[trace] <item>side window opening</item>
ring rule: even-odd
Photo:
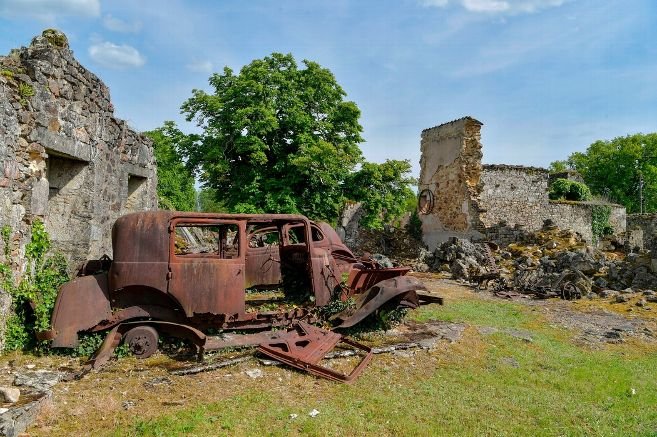
[[[305,239],[305,230],[303,225],[296,225],[289,228],[288,231],[288,239],[290,244],[305,244],[306,240]]]
[[[175,226],[175,255],[186,257],[208,257],[224,259],[233,259],[240,257],[239,238],[239,228],[237,224],[219,224],[213,225],[180,223]]]
[[[278,229],[264,229],[262,230],[255,230],[250,233],[248,242],[249,248],[276,247],[280,246],[280,238]]]
[[[320,229],[316,226],[314,225],[311,227],[312,241],[318,242],[324,240],[324,236]]]

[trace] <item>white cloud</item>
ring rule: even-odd
[[[187,69],[193,72],[202,73],[211,73],[213,69],[213,65],[211,61],[206,60],[204,61],[195,61],[186,65]]]
[[[444,7],[448,5],[449,1],[450,0],[422,0],[421,3],[423,6],[432,7]]]
[[[119,45],[108,42],[101,42],[89,46],[89,54],[94,61],[103,66],[110,68],[119,69],[144,66],[145,62],[145,58],[140,54],[138,50],[131,46],[127,45]]]
[[[109,14],[108,14],[103,17],[103,24],[105,28],[112,31],[126,33],[136,33],[140,31],[142,27],[142,23],[140,21],[128,22],[115,17]]]
[[[51,22],[57,16],[82,16],[95,17],[100,15],[100,0],[2,0],[0,3],[0,16],[9,17],[29,17]]]
[[[560,6],[570,0],[419,0],[423,6],[436,7],[446,7],[449,3],[459,4],[465,9],[471,12],[478,13],[501,14],[508,14],[531,13],[544,9]]]

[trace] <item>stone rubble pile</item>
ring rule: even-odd
[[[0,435],[7,436],[19,436],[35,420],[42,407],[51,401],[52,393],[52,388],[65,377],[65,373],[61,372],[42,369],[34,370],[34,365],[26,365],[27,370],[20,368],[16,369],[11,364],[2,369],[2,377],[0,381]]]
[[[422,260],[432,271],[449,272],[456,279],[479,283],[496,275],[496,288],[542,295],[546,297],[560,295],[567,298],[562,289],[569,287],[576,292],[574,297],[612,296],[646,292],[646,303],[653,300],[654,292],[657,288],[657,259],[653,259],[647,251],[626,254],[618,249],[620,244],[605,246],[616,250],[602,251],[587,245],[577,233],[569,230],[560,230],[553,226],[546,226],[541,231],[528,235],[525,240],[491,251],[495,262],[491,263],[484,244],[453,238],[443,243],[431,254]]]

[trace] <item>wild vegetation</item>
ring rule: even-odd
[[[585,201],[592,200],[592,195],[588,187],[584,184],[579,182],[561,178],[559,178],[551,183],[549,191],[549,198],[553,200]]]
[[[5,339],[5,350],[22,350],[42,346],[37,343],[35,332],[50,329],[50,319],[59,287],[69,280],[67,262],[61,253],[50,253],[51,242],[42,222],[37,220],[32,223],[30,241],[27,245],[25,255],[27,262],[27,267],[21,278],[17,281],[14,277],[11,267],[7,264],[0,264],[0,279],[3,289],[9,292],[12,299],[12,310],[8,318]],[[9,260],[11,253],[11,229],[6,225],[2,230],[2,236],[4,247],[4,258]]]
[[[153,140],[153,148],[157,166],[157,176],[158,180],[157,187],[158,201],[160,208],[173,210],[188,211],[194,210],[196,205],[195,198],[194,176],[187,168],[181,156],[180,149],[182,145],[189,137],[185,135],[177,128],[173,122],[165,122],[163,127],[144,133]]]
[[[581,174],[592,193],[627,207],[628,213],[653,212],[657,210],[657,133],[629,135],[608,140],[599,140],[590,145],[585,152],[576,152],[570,155],[566,160],[553,162],[550,170],[557,171],[569,169],[575,170]],[[640,203],[643,198],[643,207]]]

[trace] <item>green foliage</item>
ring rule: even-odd
[[[209,188],[203,188],[197,192],[198,200],[198,204],[201,212],[214,212],[218,213],[223,212],[227,212],[227,209],[223,202],[219,200],[219,196],[215,189]]]
[[[50,28],[46,29],[42,32],[42,36],[47,39],[49,43],[59,48],[63,48],[68,46],[68,42],[67,38],[64,33],[55,29]]]
[[[346,180],[346,195],[352,200],[363,202],[364,214],[360,222],[361,226],[373,229],[383,229],[383,225],[402,215],[406,210],[407,201],[416,199],[409,185],[416,183],[415,179],[408,177],[411,167],[409,160],[387,160],[381,164],[365,162],[359,170],[349,175]]]
[[[1,70],[0,71],[0,75],[1,75],[10,79],[13,79],[14,77],[14,72],[8,69],[3,69]]]
[[[35,332],[50,329],[50,319],[59,287],[69,280],[66,261],[61,254],[49,254],[51,246],[49,237],[42,222],[35,220],[32,225],[30,242],[26,246],[27,269],[20,281],[16,285],[9,265],[0,264],[0,275],[3,286],[11,295],[13,313],[8,320],[5,346],[6,350],[26,349],[37,346]],[[6,232],[6,226],[2,231],[2,236],[5,243],[5,253],[8,253],[10,231]]]
[[[609,222],[610,214],[611,216],[611,207],[607,205],[594,205],[592,209],[592,233],[595,241],[597,241],[604,236],[613,234],[613,229]]]
[[[30,97],[34,95],[34,90],[32,86],[26,83],[22,82],[20,83],[19,84],[18,89],[20,97],[25,98]]]
[[[587,201],[592,200],[592,194],[588,187],[584,184],[579,182],[566,179],[558,178],[550,185],[549,194],[549,198],[553,200]]]
[[[416,209],[411,214],[408,222],[406,226],[406,230],[411,237],[418,241],[422,241],[423,234],[422,231],[422,222]]]
[[[0,236],[2,239],[4,247],[3,249],[5,258],[8,259],[10,255],[11,251],[10,242],[11,231],[11,227],[9,225],[5,225],[1,228],[0,232]]]
[[[334,296],[326,305],[316,308],[320,319],[324,320],[328,320],[332,316],[348,309],[355,307],[355,302],[353,298],[349,298],[344,301],[340,300],[338,296]]]
[[[228,210],[233,212],[280,213],[302,213],[312,218],[334,221],[343,203],[343,182],[362,158],[359,146],[362,128],[358,122],[360,112],[355,103],[343,100],[346,94],[330,71],[311,61],[303,61],[303,68],[299,68],[292,55],[275,54],[253,61],[236,74],[228,66],[219,74],[212,75],[209,81],[214,90],[212,95],[197,89],[181,108],[189,121],[196,120],[205,132],[195,141],[187,142],[182,149],[189,167],[198,172],[203,186],[215,190]]]
[[[22,106],[26,106],[28,102],[28,98],[33,96],[34,94],[34,90],[32,86],[26,83],[22,82],[21,81],[18,85],[18,93],[20,98],[19,102]]]
[[[106,333],[89,333],[85,334],[80,334],[78,347],[74,350],[73,355],[79,357],[91,357],[100,347],[105,337]],[[120,358],[130,355],[130,352],[127,344],[122,343],[115,348],[113,355]]]
[[[626,207],[629,214],[640,212],[639,188],[642,178],[645,211],[657,211],[657,132],[649,134],[638,134],[615,138],[609,141],[597,141],[590,145],[584,153],[573,153],[568,159],[568,167],[577,170],[582,176],[593,194],[603,196]]]
[[[564,160],[558,160],[553,162],[549,165],[549,169],[550,173],[561,173],[569,170],[568,163],[568,161]]]
[[[154,153],[157,164],[157,171],[158,181],[157,190],[160,208],[183,211],[195,211],[195,197],[194,178],[192,173],[185,165],[181,157],[180,150],[186,142],[193,141],[193,137],[182,133],[172,121],[166,121],[163,126],[152,131],[144,133],[153,140]]]

